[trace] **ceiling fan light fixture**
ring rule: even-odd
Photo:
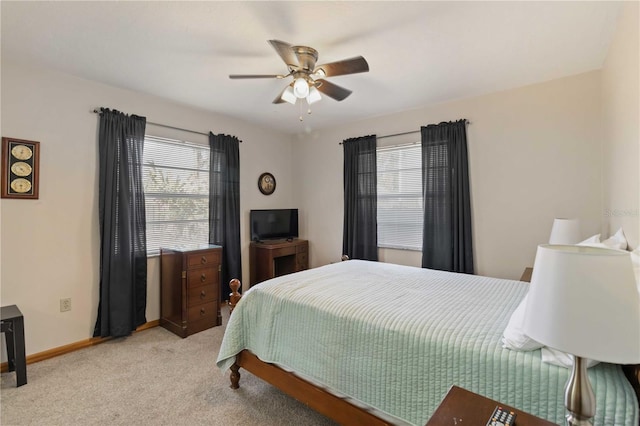
[[[325,96],[338,101],[342,101],[350,95],[352,91],[328,81],[324,77],[340,76],[365,72],[369,72],[369,66],[364,57],[359,56],[327,63],[317,66],[318,52],[311,47],[299,45],[295,46],[279,40],[267,40],[287,66],[287,74],[232,74],[228,76],[232,79],[239,79],[272,78],[282,79],[292,77],[292,81],[271,103],[276,104],[288,103],[296,105],[299,99],[305,99],[309,105],[319,101]]]
[[[301,99],[306,98],[309,94],[310,90],[309,89],[309,85],[306,79],[301,77],[294,79],[293,90],[293,91],[296,97]]]
[[[307,97],[307,101],[309,105],[321,100],[321,96],[319,90],[314,86],[312,86],[309,90],[309,94]]]
[[[291,104],[296,104],[297,99],[298,99],[294,93],[294,89],[290,86],[287,86],[287,87],[281,96],[281,99]]]

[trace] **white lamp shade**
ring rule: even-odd
[[[302,99],[307,97],[309,94],[309,85],[307,81],[303,78],[299,77],[294,80],[293,89],[295,96]]]
[[[285,90],[281,95],[281,99],[287,102],[292,104],[296,104],[298,98],[295,96],[293,88],[291,86],[287,86]]]
[[[319,91],[316,87],[312,86],[309,90],[309,94],[307,97],[307,101],[309,105],[321,100],[321,96]]]
[[[579,219],[571,219],[555,218],[553,224],[549,240],[549,244],[562,244],[566,245],[579,243],[580,239]]]
[[[629,253],[614,250],[582,246],[550,245],[540,245],[537,250],[525,313],[524,332],[531,338],[547,346],[574,355],[599,361],[626,364],[640,363],[640,295],[637,289],[632,265]]]

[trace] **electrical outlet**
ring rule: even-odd
[[[71,310],[71,298],[62,298],[64,299],[60,299],[60,312],[66,312]]]

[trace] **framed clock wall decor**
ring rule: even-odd
[[[271,195],[275,190],[276,186],[276,182],[275,177],[270,173],[266,172],[261,174],[258,180],[258,187],[261,193],[265,195]]]
[[[30,199],[38,199],[39,157],[39,142],[3,137],[2,139],[1,194],[1,198]]]

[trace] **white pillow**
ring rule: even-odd
[[[526,305],[528,297],[528,293],[526,294],[516,309],[512,314],[508,324],[504,331],[502,340],[504,348],[517,351],[532,351],[543,347],[543,345],[527,336],[523,331],[524,324]]]
[[[601,242],[606,246],[610,248],[621,250],[627,250],[627,240],[621,227],[614,235],[607,239]]]
[[[577,245],[586,245],[599,244],[600,242],[600,234],[597,234],[590,237],[585,240],[578,243]]]
[[[572,356],[564,352],[547,347],[543,347],[541,351],[542,361],[551,364],[567,368],[572,368],[573,364],[573,360]],[[587,368],[593,367],[600,362],[588,359],[587,360]]]

